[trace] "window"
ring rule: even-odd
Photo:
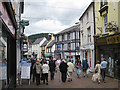
[[[101,7],[103,7],[103,6],[108,4],[107,0],[101,0]]]
[[[57,36],[57,41],[59,41],[59,36]]]
[[[86,30],[88,30],[88,43],[92,42],[91,41],[91,32],[90,27]]]
[[[68,43],[68,50],[71,50],[71,45],[72,44]]]
[[[67,40],[70,40],[70,33],[68,33],[67,38]]]
[[[64,44],[62,44],[62,50],[64,50]]]
[[[104,33],[108,32],[109,31],[105,29],[105,28],[107,21],[107,14],[105,14],[104,17]]]
[[[64,35],[62,35],[62,41],[64,41]]]

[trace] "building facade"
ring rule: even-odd
[[[120,14],[120,1],[114,1],[110,2],[107,0],[103,0],[103,2],[99,1],[100,2],[95,2],[95,6],[94,4],[95,10],[95,39],[94,38],[95,42],[95,47],[96,55],[95,53],[96,60],[102,60],[104,57],[108,63],[107,72],[106,74],[111,77],[117,78],[120,79],[120,74],[119,69],[120,71],[120,65],[119,67],[120,63],[120,16],[119,18]]]
[[[38,59],[42,58],[41,55],[41,45],[47,40],[44,36],[43,38],[39,38],[35,40],[35,41],[32,45],[32,49],[34,59],[35,58],[40,58]]]
[[[79,52],[80,44],[80,29],[79,25],[74,25],[76,26],[73,26],[62,31],[56,34],[55,35],[55,57],[61,59],[61,58],[70,59],[70,58],[74,59],[74,62],[76,58],[77,60],[77,57],[80,57],[80,50]]]
[[[2,58],[1,56],[0,59],[0,68],[2,72],[0,76],[0,82],[2,81],[2,83],[0,83],[1,84],[2,84],[0,88],[12,88],[16,87],[16,83],[17,67],[17,61],[19,58],[19,57],[17,58],[17,45],[19,50],[19,42],[17,42],[17,33],[19,25],[18,22],[19,24],[19,19],[22,17],[20,16],[23,11],[24,1],[22,2],[14,2],[14,4],[11,0],[11,2],[5,2],[1,1],[0,4],[0,34],[1,32],[0,37],[0,41],[1,41],[3,45],[2,46],[2,52],[1,51],[0,53],[2,53]],[[17,14],[19,17],[19,18],[16,16]],[[17,5],[17,7],[13,7],[15,6]],[[4,66],[4,70],[3,68]]]
[[[55,47],[55,40],[52,40],[47,46],[47,53],[51,53],[53,59],[54,57],[55,59],[55,53],[54,55]]]
[[[79,20],[80,20],[80,36],[81,40],[80,51],[81,55],[80,53],[80,58],[81,60],[85,58],[87,59],[88,63],[91,68],[91,69],[93,72],[95,63],[94,52],[95,54],[94,49],[94,37],[93,39],[94,33],[94,20],[93,5],[94,5],[93,2],[92,2],[85,11],[82,15]]]

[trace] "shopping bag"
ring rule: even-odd
[[[89,74],[91,70],[89,69],[88,68],[86,73]]]

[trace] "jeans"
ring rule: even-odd
[[[101,70],[102,80],[105,81],[105,78],[106,68],[104,68]]]
[[[51,80],[54,80],[54,71],[52,71],[50,72],[51,76]]]

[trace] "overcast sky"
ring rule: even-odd
[[[85,10],[91,2],[93,0],[35,0],[29,1],[31,0],[25,0],[24,14],[22,16],[23,19],[28,20],[29,20],[30,24],[29,26],[26,26],[25,31],[25,33],[27,36],[32,34],[41,33],[57,33],[71,26],[75,25],[76,22],[78,22],[80,17]]]

